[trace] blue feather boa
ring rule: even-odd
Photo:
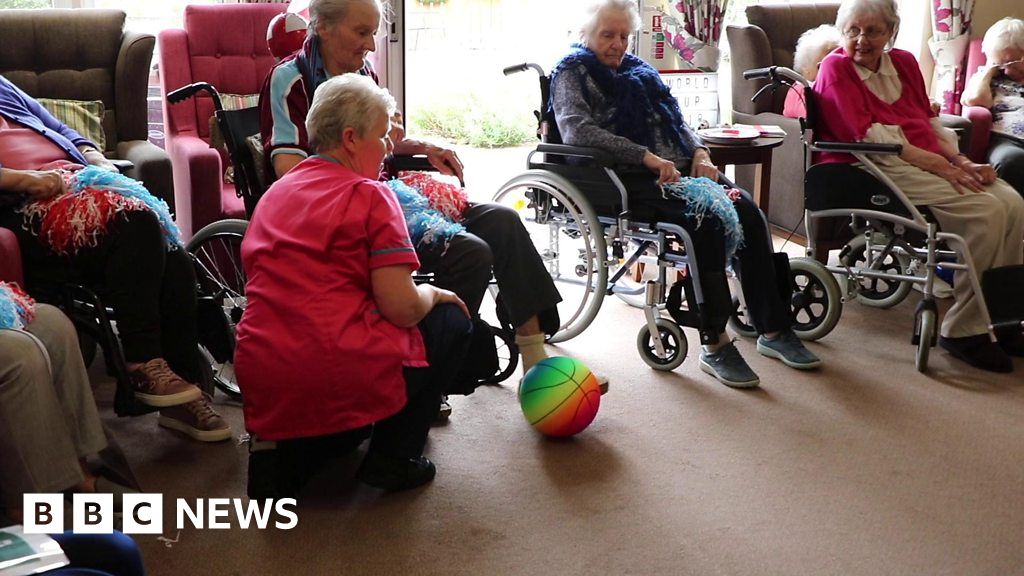
[[[465,231],[465,227],[448,219],[438,211],[430,207],[428,199],[418,191],[397,179],[392,179],[385,182],[395,194],[402,208],[411,240],[416,248],[434,246],[440,244],[446,246],[456,234]]]
[[[663,189],[668,193],[686,202],[684,214],[695,221],[698,229],[706,217],[713,217],[721,223],[726,243],[726,262],[731,261],[736,251],[742,247],[744,240],[743,229],[733,202],[726,192],[723,186],[705,177],[694,178],[686,177],[677,182],[663,185]]]
[[[154,196],[139,182],[119,173],[107,170],[90,165],[77,172],[72,180],[72,193],[80,193],[87,188],[92,187],[109,190],[128,198],[134,198],[143,202],[157,217],[162,228],[164,237],[169,249],[174,249],[183,246],[180,231],[170,213],[169,208],[165,201]]]
[[[21,294],[16,293],[10,286],[3,282],[0,282],[0,329],[22,329],[31,320],[34,311],[33,308],[34,302],[29,298]]]
[[[555,85],[555,78],[564,70],[580,65],[584,66],[605,97],[611,102],[613,112],[608,124],[600,127],[653,150],[656,144],[654,131],[649,127],[651,118],[658,117],[665,133],[679,149],[686,150],[681,130],[684,122],[678,103],[655,69],[639,58],[631,54],[626,54],[618,69],[614,70],[599,61],[595,53],[582,44],[572,44],[572,51],[555,66],[550,75],[551,85]],[[547,104],[549,116],[553,118],[553,93]],[[584,81],[581,90],[585,99],[590,100],[587,86]]]

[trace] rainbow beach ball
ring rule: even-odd
[[[538,362],[524,376],[519,387],[519,398],[522,411],[528,422],[539,431],[548,436],[561,437],[571,436],[585,429],[594,419],[598,411],[601,395],[597,379],[583,363],[569,357],[551,357]]]

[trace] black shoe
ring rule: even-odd
[[[247,494],[251,500],[296,498],[303,483],[295,468],[288,463],[282,455],[282,450],[276,448],[249,452]]]
[[[1012,372],[1013,366],[1010,357],[996,344],[991,342],[987,334],[973,336],[954,338],[939,337],[939,345],[953,356],[975,367],[992,372],[1007,373]]]
[[[368,485],[388,491],[400,491],[419,487],[433,480],[436,474],[436,468],[430,460],[422,456],[415,458],[407,459],[368,453],[365,458],[356,476],[358,480]]]

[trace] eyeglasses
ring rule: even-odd
[[[997,68],[1006,69],[1015,65],[1019,64],[1024,63],[1024,58],[1017,60],[999,64],[992,64],[992,67]]]
[[[852,40],[856,39],[861,36],[862,36],[869,40],[875,40],[880,38],[889,34],[889,29],[877,29],[871,28],[864,30],[856,27],[852,27],[845,30],[843,33],[846,38]]]

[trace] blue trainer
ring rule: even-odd
[[[769,340],[763,334],[757,338],[757,351],[763,355],[781,360],[785,365],[796,369],[807,370],[819,367],[822,363],[818,357],[804,347],[803,343],[792,330],[787,329],[781,332],[776,338]]]
[[[729,342],[714,353],[703,352],[700,357],[700,367],[702,371],[713,376],[725,385],[736,388],[751,388],[759,385],[759,378],[746,363],[733,343]]]

